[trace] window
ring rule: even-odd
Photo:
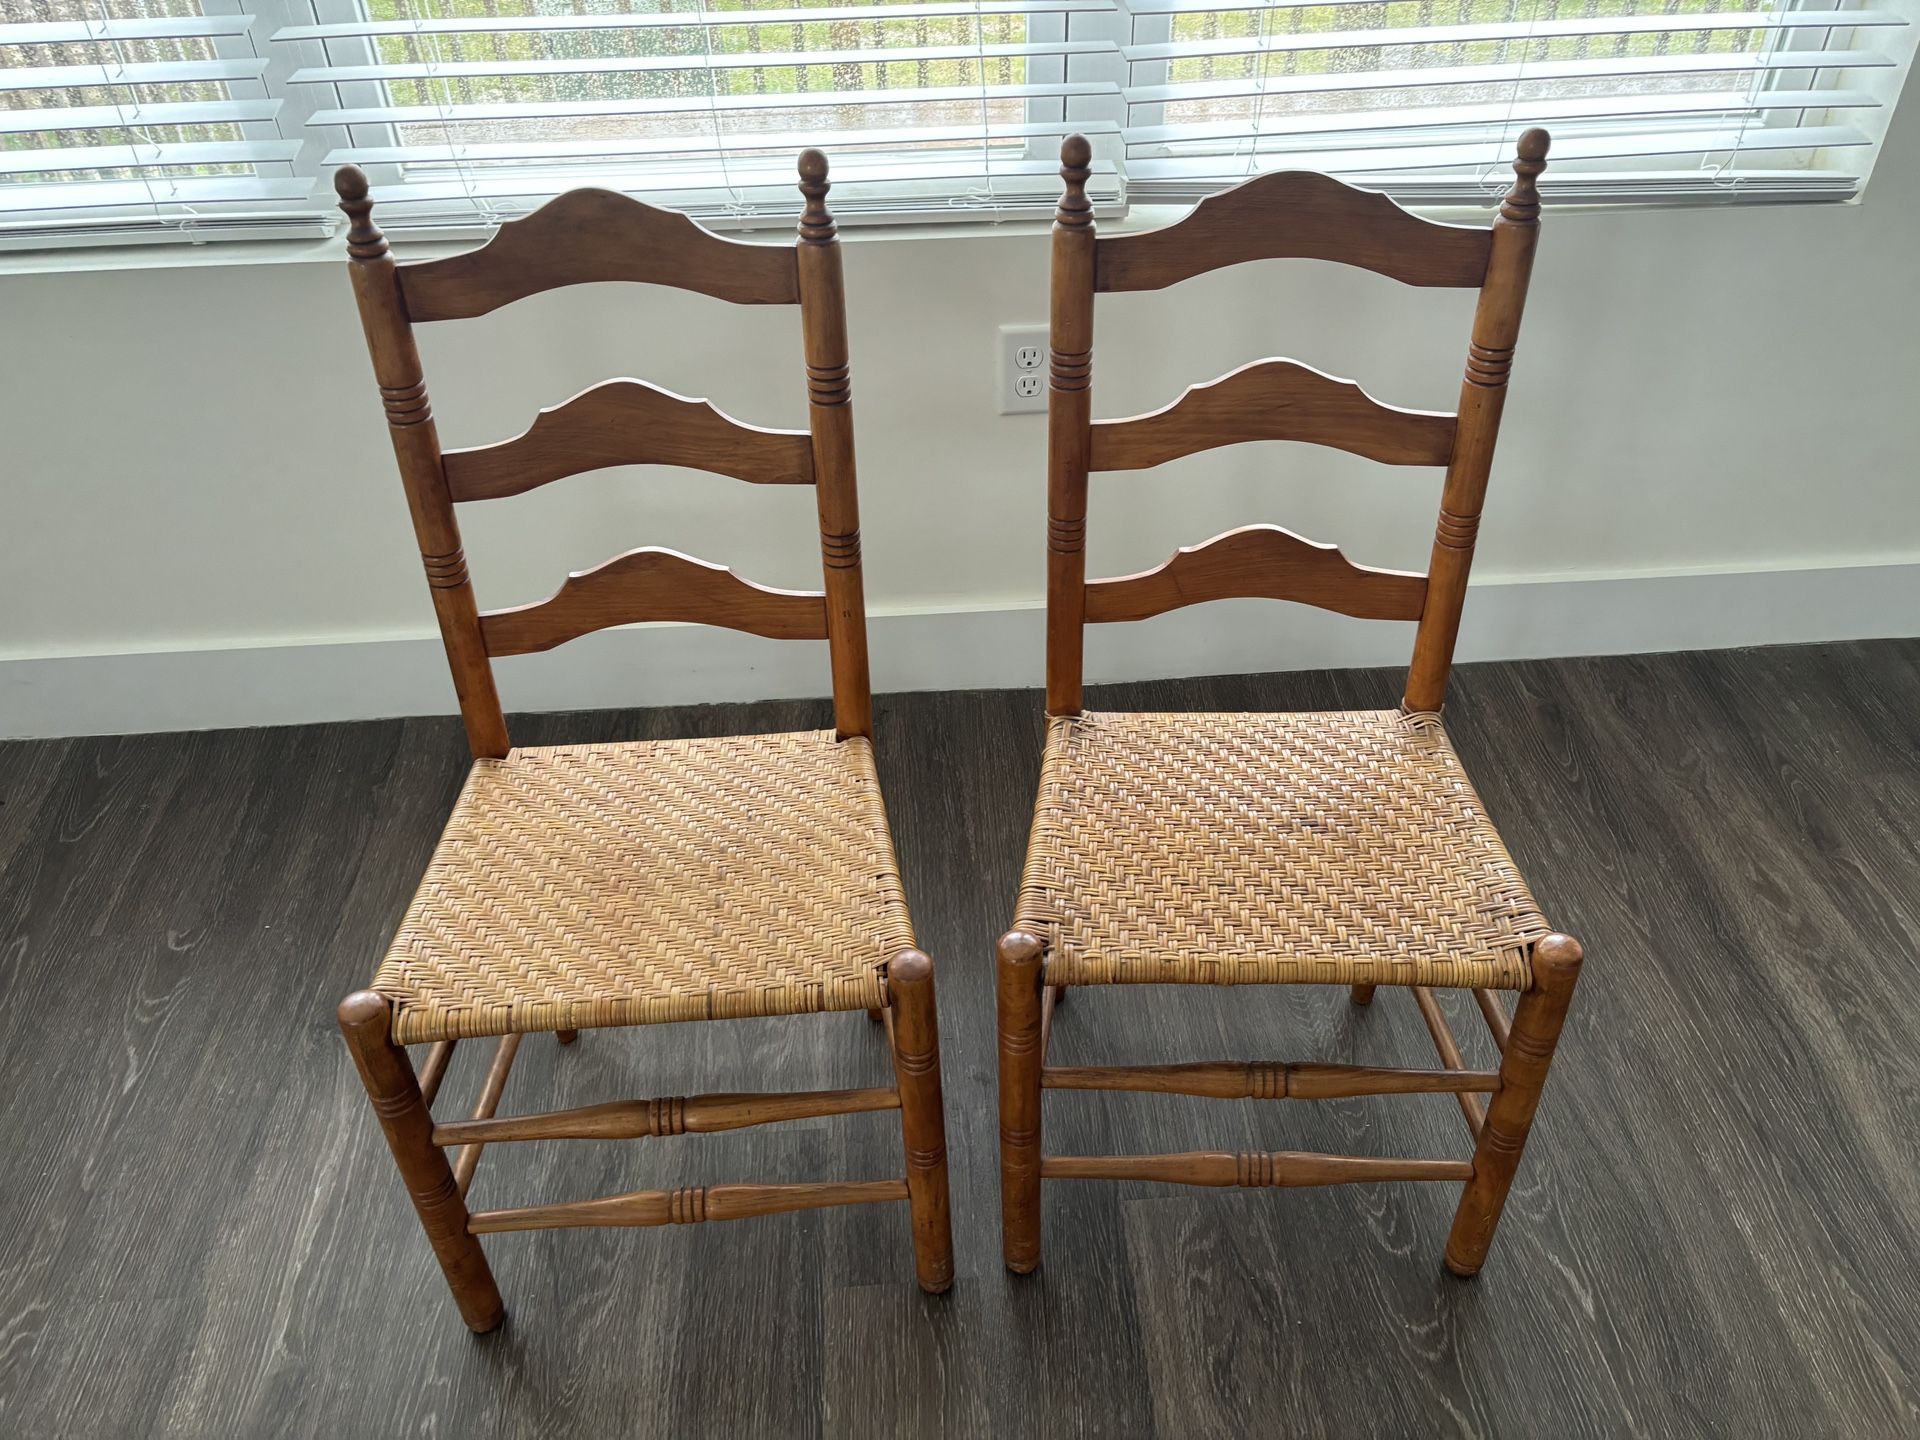
[[[577,0],[0,0],[0,245],[323,233],[334,221],[327,178],[343,162],[368,169],[387,225],[399,231],[471,233],[578,183],[614,186],[723,224],[784,223],[796,211],[792,153],[810,143],[833,153],[836,209],[847,221],[1046,215],[1055,199],[1057,138],[1077,128],[1096,142],[1095,202],[1186,201],[1270,168],[1314,168],[1430,203],[1481,203],[1500,185],[1517,130],[1538,122],[1555,130],[1552,197],[1605,202],[1848,198],[1861,186],[1914,47],[1905,0],[1884,7],[1733,9],[1739,0]]]
[[[1901,9],[1788,7],[1754,10],[1730,0],[1126,0],[1126,175],[1135,198],[1187,199],[1268,169],[1318,169],[1419,202],[1473,201],[1505,188],[1513,142],[1526,125],[1546,125],[1555,133],[1547,191],[1558,200],[1844,199],[1858,192],[1913,44]]]
[[[132,240],[175,234],[214,222],[213,234],[325,232],[312,202],[312,179],[294,166],[303,142],[276,122],[283,105],[265,89],[266,66],[252,40],[259,21],[239,7],[209,0],[0,0],[0,243],[47,244]]]
[[[365,0],[348,19],[282,27],[274,41],[315,51],[288,82],[326,95],[307,122],[335,135],[324,164],[360,163],[389,203],[388,221],[402,225],[512,214],[568,185],[595,182],[710,217],[794,214],[794,153],[812,143],[834,151],[835,208],[845,219],[878,212],[892,218],[1050,209],[1058,184],[1046,155],[1072,127],[1062,102],[1078,93],[1115,93],[1118,86],[1038,79],[1038,63],[1094,55],[1117,61],[1113,40],[1035,35],[1033,20],[1110,10],[1109,0],[878,0],[872,3],[723,0],[435,0]]]

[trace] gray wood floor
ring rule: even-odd
[[[1031,691],[895,696],[879,704],[881,768],[923,943],[938,962],[960,1279],[944,1299],[913,1287],[904,1207],[876,1207],[662,1231],[580,1231],[497,1237],[489,1245],[512,1318],[483,1340],[457,1323],[332,1025],[334,1001],[366,979],[410,893],[467,764],[457,726],[443,719],[0,745],[0,1435],[1110,1435],[1910,1436],[1920,1432],[1920,641],[1466,667],[1449,713],[1453,735],[1551,918],[1587,943],[1588,967],[1535,1137],[1488,1269],[1470,1284],[1440,1271],[1453,1188],[1405,1185],[1254,1193],[1050,1184],[1042,1273],[1015,1280],[998,1263],[990,944],[1009,918],[1039,756],[1038,698]],[[879,1084],[889,1078],[880,1033],[857,1014],[590,1033],[571,1050],[530,1042],[509,1087],[508,1110],[705,1089]],[[1317,988],[1077,993],[1054,1039],[1059,1061],[1305,1057],[1427,1063],[1432,1053],[1409,998],[1385,991],[1367,1012]],[[891,1115],[658,1143],[497,1146],[482,1165],[475,1203],[509,1205],[661,1184],[896,1175],[901,1161]],[[1265,1147],[1464,1154],[1460,1115],[1446,1096],[1263,1106],[1134,1096],[1054,1095],[1048,1138],[1065,1151]],[[1348,671],[1120,686],[1093,697],[1105,709],[1390,706],[1397,675]],[[825,724],[823,705],[773,704],[526,719],[522,742],[723,733]],[[485,1061],[478,1046],[458,1057],[444,1103],[467,1106]],[[1455,1005],[1456,1029],[1486,1058],[1477,1018]]]

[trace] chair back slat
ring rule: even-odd
[[[808,484],[813,480],[812,442],[808,432],[760,428],[733,419],[706,400],[685,397],[636,379],[613,379],[591,387],[558,406],[543,409],[529,429],[513,439],[491,445],[446,451],[443,456],[448,490],[456,503],[517,495],[570,475],[613,466],[659,464],[692,468],[763,484]]]
[[[1287,440],[1333,447],[1385,463],[1404,465],[1447,465],[1454,449],[1455,415],[1397,408],[1374,399],[1360,386],[1290,360],[1274,359],[1251,363],[1213,381],[1191,387],[1176,401],[1158,411],[1125,419],[1092,422],[1090,469],[1097,471],[1145,469],[1206,449],[1260,440]]]
[[[530,605],[482,613],[479,620],[489,655],[499,657],[541,652],[600,629],[635,623],[674,621],[716,625],[772,638],[822,640],[828,638],[824,593],[770,589],[740,578],[730,569],[665,549],[649,547],[630,551],[590,570],[572,573],[551,598]]]
[[[1441,224],[1412,215],[1383,193],[1359,190],[1323,174],[1308,172],[1279,172],[1257,177],[1202,201],[1177,223],[1150,232],[1104,237],[1099,240],[1095,288],[1103,292],[1157,290],[1217,268],[1268,258],[1320,259],[1361,267],[1414,286],[1475,288],[1484,283],[1491,239],[1485,228]]]
[[[714,236],[684,214],[662,210],[609,190],[584,188],[565,192],[527,216],[503,224],[485,244],[470,252],[406,266],[400,274],[408,315],[415,323],[479,317],[521,298],[573,284],[615,281],[649,283],[695,291],[740,304],[792,304],[799,300],[792,247],[745,243]]]
[[[1094,581],[1086,585],[1086,620],[1091,623],[1141,620],[1190,605],[1231,598],[1266,598],[1304,603],[1362,619],[1419,620],[1428,588],[1425,575],[1360,566],[1347,559],[1336,546],[1316,543],[1274,525],[1254,525],[1230,531],[1197,546],[1182,548],[1158,568],[1128,576]]]

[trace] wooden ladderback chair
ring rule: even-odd
[[[934,1292],[951,1284],[952,1263],[932,965],[915,944],[874,765],[842,271],[824,155],[807,150],[798,164],[805,205],[796,246],[739,243],[618,193],[584,188],[564,194],[466,254],[401,266],[374,222],[366,177],[351,166],[337,175],[356,297],[475,765],[427,872],[373,983],[341,1003],[339,1019],[392,1151],[465,1320],[477,1332],[494,1328],[505,1312],[477,1237],[483,1233],[585,1225],[654,1226],[880,1201],[908,1200],[919,1283]],[[612,280],[678,287],[736,303],[800,306],[811,422],[808,431],[761,429],[636,379],[610,379],[547,411],[517,438],[466,450],[439,446],[412,327],[471,318],[556,287]],[[825,583],[820,591],[769,590],[720,567],[663,549],[634,549],[568,579],[544,602],[481,612],[469,577],[454,507],[514,496],[588,470],[632,464],[675,464],[759,484],[814,485]],[[644,621],[695,622],[829,645],[835,730],[653,743],[512,748],[490,661],[549,649],[592,631]],[[568,1044],[581,1028],[859,1009],[887,1023],[897,1083],[872,1089],[638,1099],[504,1118],[496,1113],[522,1035],[551,1030]],[[465,1201],[485,1145],[531,1139],[660,1137],[878,1109],[901,1111],[905,1178],[861,1182],[690,1187],[523,1208],[470,1212]],[[500,1037],[471,1118],[436,1122],[430,1109],[461,1038]],[[432,1046],[417,1072],[403,1046]]]
[[[1462,1276],[1481,1268],[1520,1156],[1582,960],[1579,944],[1547,926],[1452,749],[1440,717],[1535,246],[1548,134],[1530,129],[1519,139],[1514,182],[1491,229],[1437,224],[1321,174],[1276,172],[1205,200],[1179,222],[1152,232],[1098,238],[1085,192],[1091,149],[1076,135],[1062,145],[1064,192],[1053,228],[1048,506],[1047,749],[1015,925],[998,947],[1003,1229],[1006,1264],[1021,1273],[1039,1264],[1042,1179],[1132,1178],[1201,1185],[1295,1186],[1392,1179],[1464,1181],[1445,1261]],[[1287,359],[1264,360],[1193,388],[1162,410],[1126,419],[1092,420],[1093,318],[1097,293],[1159,290],[1213,269],[1266,258],[1308,258],[1356,265],[1410,285],[1479,289],[1458,413],[1398,410],[1353,385]],[[1376,570],[1273,525],[1232,530],[1135,576],[1086,580],[1084,552],[1089,472],[1142,469],[1220,445],[1286,439],[1336,447],[1386,464],[1446,467],[1428,573]],[[1203,601],[1249,597],[1292,600],[1358,617],[1418,622],[1402,707],[1396,711],[1246,715],[1112,715],[1082,709],[1084,625],[1139,620]],[[1438,1070],[1275,1062],[1052,1068],[1045,1061],[1054,1008],[1073,984],[1333,983],[1366,1005],[1380,983],[1409,988],[1437,1047]],[[1439,1091],[1455,1094],[1475,1145],[1471,1160],[1226,1152],[1131,1156],[1044,1156],[1040,1139],[1043,1089],[1145,1090],[1223,1098],[1292,1099]],[[1470,988],[1503,1056],[1498,1072],[1466,1069],[1434,988]],[[1498,995],[1519,992],[1511,1020]]]

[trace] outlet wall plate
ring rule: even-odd
[[[998,387],[1001,414],[1044,413],[1047,407],[1046,366],[1048,330],[1046,325],[1006,325],[999,328]]]

